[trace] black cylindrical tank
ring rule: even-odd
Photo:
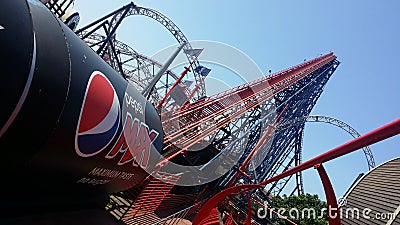
[[[2,193],[7,193],[9,198],[39,199],[48,196],[77,196],[88,196],[97,194],[118,192],[136,185],[144,179],[157,161],[154,151],[161,151],[163,140],[162,124],[155,109],[143,96],[104,61],[40,2],[36,0],[9,0],[0,2],[0,108],[0,141],[2,182],[1,187]]]

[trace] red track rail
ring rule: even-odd
[[[164,172],[157,172],[156,177],[152,177],[150,182],[140,194],[135,201],[129,210],[125,214],[121,220],[130,225],[133,219],[134,220],[136,216],[148,214],[153,212],[160,206],[161,202],[165,199],[167,195],[180,178],[180,175],[169,174]],[[166,182],[167,179],[170,182]]]
[[[166,151],[175,144],[182,147],[178,150],[170,153],[166,158],[170,159],[183,152],[206,137],[215,133],[218,129],[223,127],[241,117],[250,110],[260,105],[265,103],[279,93],[328,63],[336,59],[336,57],[332,52],[325,55],[303,63],[271,75],[217,94],[191,104],[182,107],[180,111],[166,112],[162,114],[164,130],[166,134],[164,145]]]

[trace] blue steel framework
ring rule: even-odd
[[[339,61],[334,60],[278,94],[274,97],[277,114],[283,113],[281,117],[281,123],[285,123],[300,117],[308,116],[322,92],[325,85],[339,64]],[[247,169],[247,174],[251,174],[251,178],[244,178],[244,183],[252,183],[263,180],[272,176],[280,171],[279,169],[283,167],[287,169],[300,162],[299,155],[301,148],[302,133],[304,129],[304,124],[295,124],[287,129],[277,129],[274,134],[272,144],[266,146],[268,153],[261,165],[254,170]],[[262,117],[253,116],[251,124],[255,124],[252,131],[254,134],[250,136],[248,144],[244,154],[239,163],[240,164],[259,140],[261,132],[259,124],[257,120],[261,120]],[[233,168],[225,177],[221,184],[223,186],[228,183],[229,179],[235,171]],[[258,107],[249,115],[260,115]],[[289,158],[289,164],[284,164],[285,160]],[[301,188],[297,192],[302,193]]]
[[[251,179],[243,175],[241,183],[248,184],[258,183],[293,167],[301,163],[302,138],[304,129],[304,123],[295,123],[286,129],[277,129],[273,136],[272,143],[266,146],[268,153],[261,165],[254,170],[247,169],[246,173],[251,175]],[[278,115],[282,112],[281,120],[281,124],[283,124],[301,117],[308,116],[322,93],[325,85],[340,63],[338,60],[334,60],[320,68],[275,96],[275,103]],[[261,188],[253,192],[253,197],[262,202],[269,201],[269,194],[279,195],[286,186],[293,175],[291,175],[267,186],[267,194]],[[252,135],[244,155],[241,159],[239,164],[242,162],[260,138],[261,130],[255,128],[253,131],[257,135]],[[232,201],[237,207],[241,211],[246,215],[247,203],[243,195],[239,197],[242,199]],[[296,185],[292,193],[302,194],[304,192],[300,173],[296,173]],[[236,171],[235,168],[226,174],[220,185],[222,190],[228,182]],[[255,120],[253,123],[258,124]]]
[[[288,108],[283,112],[282,123],[301,117],[308,116],[322,93],[324,87],[331,76],[339,65],[339,61],[334,60],[303,79],[279,94],[275,97],[278,106],[277,107],[278,112],[282,111],[283,104],[288,104]],[[300,164],[301,160],[302,139],[304,127],[304,123],[302,124],[297,124],[287,129],[281,130],[277,130],[274,136],[273,143],[270,151],[266,158],[256,172],[264,180],[284,171],[296,165]],[[298,194],[304,193],[302,181],[298,179],[296,187]],[[276,181],[269,190],[270,193],[278,184]],[[283,188],[281,188],[274,194],[280,194]],[[284,163],[284,159],[289,159],[286,165]],[[290,176],[285,182],[286,184],[291,177]]]

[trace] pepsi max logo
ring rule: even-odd
[[[137,167],[148,168],[149,160],[151,149],[152,144],[159,134],[158,132],[152,129],[150,130],[148,126],[144,123],[139,121],[137,118],[133,118],[131,114],[127,111],[125,122],[123,126],[123,133],[119,137],[117,141],[111,150],[106,156],[106,158],[111,159],[115,158],[118,154],[121,155],[118,165],[123,165],[127,163],[132,162],[132,166]]]
[[[84,99],[80,113],[75,139],[75,147],[77,154],[83,157],[89,157],[97,154],[106,148],[110,144],[117,132],[120,120],[120,104],[115,89],[105,75],[98,71],[94,71],[91,76],[88,83],[85,94]]]

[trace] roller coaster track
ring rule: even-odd
[[[237,87],[207,98],[189,105],[175,112],[167,112],[170,116],[163,115],[163,126],[166,134],[164,150],[174,149],[166,155],[172,157],[185,151],[199,141],[215,133],[215,131],[225,126],[232,121],[236,120],[252,109],[272,99],[278,93],[297,82],[336,58],[332,53],[320,57],[303,63],[291,68],[281,71],[277,73]],[[173,148],[173,146],[179,146],[179,149]]]

